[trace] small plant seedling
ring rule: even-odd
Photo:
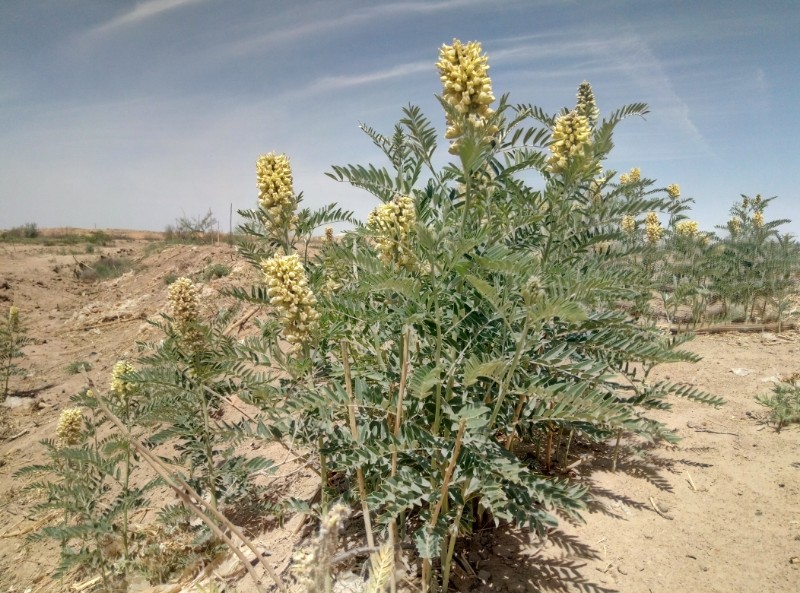
[[[32,341],[27,337],[21,322],[18,307],[12,306],[0,321],[0,381],[2,381],[2,394],[0,394],[0,402],[4,401],[9,393],[9,383],[11,375],[24,375],[25,371],[13,361],[24,356],[21,348]]]
[[[795,374],[774,386],[771,394],[756,397],[756,401],[770,410],[772,420],[775,424],[777,433],[787,424],[800,422],[800,374]]]
[[[67,373],[71,375],[79,374],[84,371],[89,371],[92,369],[92,365],[88,361],[82,360],[73,361],[68,364],[66,368]]]

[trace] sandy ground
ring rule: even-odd
[[[687,347],[703,357],[702,363],[665,366],[655,371],[656,377],[686,382],[726,398],[728,404],[717,409],[677,400],[672,411],[660,416],[682,439],[678,446],[657,446],[623,454],[616,472],[611,472],[608,450],[586,450],[573,476],[591,486],[592,500],[584,524],[565,523],[544,542],[510,528],[475,534],[460,553],[454,577],[458,591],[616,591],[621,593],[712,592],[800,592],[800,430],[795,426],[776,432],[753,397],[768,392],[773,380],[800,370],[800,334],[796,330],[777,335],[731,333],[699,337]],[[61,588],[49,576],[58,554],[56,545],[25,544],[25,536],[36,523],[29,518],[30,497],[11,476],[20,467],[43,460],[38,441],[53,435],[59,412],[84,384],[82,376],[67,374],[68,363],[85,359],[93,365],[90,374],[99,384],[107,380],[116,359],[134,355],[135,340],[157,339],[157,333],[145,322],[166,309],[167,274],[198,276],[213,262],[233,267],[231,276],[201,283],[201,301],[214,308],[221,287],[240,282],[249,272],[229,245],[167,246],[142,239],[121,240],[87,255],[85,245],[57,246],[0,244],[0,311],[16,304],[35,344],[25,347],[28,376],[13,383],[14,396],[7,401],[9,423],[0,435],[0,590],[35,593]],[[75,277],[76,259],[90,265],[101,255],[132,258],[138,269],[111,281],[87,282]],[[259,544],[270,550],[272,563],[281,569],[302,536],[297,518],[257,536]],[[314,477],[300,472],[284,488],[296,496],[310,496],[314,489]],[[245,578],[235,586],[241,591],[253,590]],[[237,569],[232,561],[218,569]],[[281,450],[263,452],[280,458]]]

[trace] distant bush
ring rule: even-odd
[[[213,263],[208,266],[204,271],[202,275],[203,280],[208,281],[212,279],[225,277],[230,274],[231,270],[230,266],[218,263]]]
[[[91,266],[81,263],[74,273],[82,280],[88,281],[105,280],[118,277],[127,272],[133,270],[135,266],[133,261],[127,258],[108,257],[102,256]]]
[[[0,239],[5,240],[30,239],[39,237],[40,233],[36,223],[26,223],[26,224],[9,229],[0,233]]]
[[[165,226],[164,237],[165,241],[170,242],[174,241],[194,243],[211,242],[213,239],[213,232],[218,223],[210,208],[205,215],[192,217],[184,216],[177,218],[174,224]]]
[[[97,231],[92,231],[86,239],[89,244],[94,245],[104,246],[108,245],[113,244],[113,239],[110,235],[103,231],[95,230]]]

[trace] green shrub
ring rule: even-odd
[[[780,432],[783,427],[787,424],[800,422],[800,375],[794,375],[789,378],[775,385],[770,395],[757,396],[756,401],[770,410],[771,416],[771,420],[776,424],[776,431]]]
[[[584,508],[585,486],[566,482],[558,473],[574,460],[574,446],[626,435],[645,440],[675,441],[675,434],[647,412],[668,407],[671,395],[719,406],[721,400],[686,385],[648,381],[649,370],[661,363],[699,360],[679,347],[688,337],[671,338],[644,318],[634,319],[618,309],[618,302],[649,300],[657,240],[631,245],[621,226],[623,219],[657,211],[675,215],[680,209],[665,192],[651,191],[652,180],[637,178],[635,192],[600,167],[611,149],[613,130],[623,118],[648,113],[643,103],[624,107],[599,120],[589,84],[580,85],[578,105],[551,116],[532,105],[512,106],[504,96],[495,111],[487,107],[494,100],[479,47],[469,44],[458,49],[444,47],[438,67],[445,80],[468,78],[480,94],[468,95],[463,84],[448,84],[441,99],[454,160],[440,169],[433,166],[438,134],[416,106],[409,106],[389,136],[361,126],[383,154],[385,165],[335,166],[329,176],[371,193],[379,203],[367,220],[312,258],[307,250],[314,228],[350,217],[333,206],[314,212],[297,209],[301,199],[293,193],[288,158],[270,153],[257,161],[260,208],[243,212],[241,253],[264,273],[264,285],[234,292],[243,299],[271,306],[273,320],[262,324],[263,337],[245,357],[280,371],[279,379],[246,390],[270,419],[270,434],[301,442],[320,457],[324,511],[335,496],[361,502],[369,546],[373,545],[373,529],[391,539],[412,541],[422,562],[423,590],[437,588],[432,559],[440,559],[442,589],[446,591],[457,538],[485,522],[510,522],[542,534],[557,524],[556,516],[577,517]],[[630,266],[635,257],[648,265]]]
[[[40,236],[40,232],[36,223],[26,223],[26,224],[3,231],[0,234],[0,239],[10,241],[29,239],[33,239]]]
[[[208,281],[212,279],[225,277],[230,274],[231,270],[230,266],[225,265],[220,263],[213,263],[206,267],[202,274],[202,278],[204,281]]]
[[[81,360],[77,361],[73,361],[68,364],[66,368],[67,373],[71,375],[79,374],[84,371],[89,371],[92,369],[92,365],[88,361]]]
[[[134,269],[135,265],[131,259],[122,257],[109,257],[101,256],[101,258],[95,262],[92,268],[94,275],[94,279],[101,280],[106,280],[116,278]]]

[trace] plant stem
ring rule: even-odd
[[[348,412],[351,434],[354,444],[358,442],[358,427],[356,421],[356,416],[357,404],[353,390],[349,360],[348,343],[345,339],[340,342],[344,372],[345,388],[349,398]],[[373,548],[375,547],[370,515],[367,499],[367,491],[362,467],[358,467],[356,471],[359,490],[367,540],[369,547]]]
[[[409,352],[410,332],[408,329],[402,337],[401,373],[396,405],[394,429],[393,433],[395,438],[399,440],[403,409],[403,402],[405,394],[407,377],[409,365]],[[395,557],[395,563],[397,560],[397,552],[399,545],[397,530],[397,523],[394,518],[389,525],[390,538]],[[397,474],[398,457],[397,445],[393,446],[391,464],[391,478]],[[390,588],[390,592],[395,593],[397,585],[395,571],[391,573]]]

